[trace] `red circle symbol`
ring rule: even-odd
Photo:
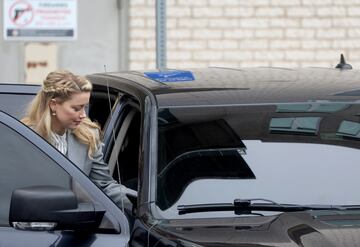
[[[9,15],[10,19],[14,24],[18,26],[23,27],[27,25],[32,21],[34,17],[34,13],[33,8],[31,4],[25,1],[19,1],[14,2],[9,10]]]

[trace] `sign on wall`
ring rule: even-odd
[[[58,48],[56,44],[52,43],[26,43],[25,46],[25,57],[24,55],[25,61],[25,82],[30,83],[42,83],[45,78],[49,72],[56,70],[58,65],[57,62],[57,56]]]
[[[38,40],[46,41],[69,40],[74,40],[77,36],[77,0],[4,0],[3,13],[3,19],[4,40],[23,40],[27,41]]]

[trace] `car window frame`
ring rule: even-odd
[[[125,119],[131,111],[135,110],[141,114],[141,111],[138,103],[128,97],[124,95],[120,95],[113,107],[112,112],[109,116],[108,120],[103,130],[104,154],[104,160],[107,162],[110,157],[112,152],[112,146],[114,142],[114,138],[116,139],[118,134]]]

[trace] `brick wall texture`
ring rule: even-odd
[[[242,67],[274,66],[279,67],[332,67],[337,64],[341,53],[345,55],[347,61],[356,68],[360,68],[360,0],[166,0],[167,26],[167,68],[197,68],[213,66]],[[155,16],[155,0],[130,0],[130,38],[129,65],[130,69],[156,69]]]

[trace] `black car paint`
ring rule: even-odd
[[[168,105],[181,105],[179,101],[172,97],[173,93],[201,92],[202,88],[175,88],[148,80],[146,87],[135,82],[138,75],[130,73],[123,77],[116,75],[93,75],[88,77],[97,85],[104,86],[108,83],[111,87],[132,95],[136,101],[140,103],[139,108],[143,115],[143,125],[141,131],[142,141],[139,162],[140,171],[139,178],[141,182],[139,193],[137,213],[129,244],[131,246],[281,246],[360,246],[359,230],[359,222],[360,218],[358,212],[349,212],[345,214],[338,214],[331,212],[324,216],[318,216],[311,212],[285,213],[274,216],[256,217],[242,217],[218,219],[197,219],[169,220],[157,219],[150,213],[153,204],[150,200],[152,191],[142,185],[154,185],[154,171],[151,171],[149,164],[154,161],[156,150],[154,143],[156,139],[155,132],[157,109]],[[25,243],[38,243],[33,246],[71,246],[75,238],[76,246],[117,246],[117,240],[110,235],[103,240],[96,235],[81,236],[71,232],[49,232],[45,233],[20,231],[10,228],[0,228],[0,238],[6,246],[21,246]],[[79,179],[84,184],[85,188],[106,203],[108,209],[114,215],[118,215],[118,221],[124,220],[119,214],[119,209],[103,194],[70,162],[54,150],[31,131],[24,128],[4,114],[0,114],[0,120],[5,122],[57,161],[68,172]],[[7,86],[3,93],[24,93],[28,91],[21,85]],[[217,89],[214,94],[219,91],[232,92],[247,91],[248,89],[244,83],[240,88]],[[190,107],[196,105],[196,96],[186,103]],[[227,99],[222,99],[219,103],[228,104]],[[34,86],[34,92],[40,87]],[[360,95],[355,94],[350,96],[357,97]],[[123,84],[117,84],[118,79]],[[346,219],[346,224],[341,225]]]
[[[307,246],[311,247],[324,246],[359,246],[359,215],[348,215],[354,219],[347,221],[347,225],[340,227],[334,226],[325,221],[313,219],[311,215],[306,213],[289,213],[276,217],[262,219],[262,222],[255,222],[252,220],[245,220],[236,222],[232,219],[224,220],[208,220],[204,225],[204,221],[194,221],[170,223],[165,224],[161,227],[155,227],[144,225],[142,221],[138,220],[135,225],[130,242],[130,246],[157,246],[161,247],[180,246],[193,246],[188,243],[195,243],[199,246],[241,246],[245,247],[252,246],[263,247],[278,246],[278,244],[289,246]],[[50,246],[55,243],[59,246],[72,246],[72,238],[76,237],[76,246],[117,246],[116,239],[109,237],[103,244],[90,245],[99,240],[94,236],[85,236],[79,237],[70,232],[61,235],[49,232],[47,237],[40,233],[31,234],[21,233],[13,229],[6,231],[4,246],[23,246],[24,243],[38,243],[34,246]],[[14,245],[20,234],[22,234],[20,245]],[[149,245],[144,244],[150,239]],[[345,217],[338,217],[339,221]],[[354,226],[350,226],[353,220]]]
[[[213,247],[228,246],[241,246],[245,247],[252,246],[264,247],[277,246],[307,246],[311,247],[320,246],[359,246],[360,242],[359,233],[360,233],[359,222],[360,216],[359,212],[350,213],[339,216],[331,212],[318,218],[310,212],[295,212],[291,213],[281,214],[277,216],[267,216],[256,219],[252,217],[221,219],[183,220],[164,221],[155,225],[151,231],[150,246],[182,246],[183,243],[195,243],[195,246],[209,246]],[[148,236],[147,229],[143,226],[133,230],[132,242],[140,242]],[[173,241],[171,245],[168,243],[169,238]],[[344,218],[349,218],[345,222]]]

